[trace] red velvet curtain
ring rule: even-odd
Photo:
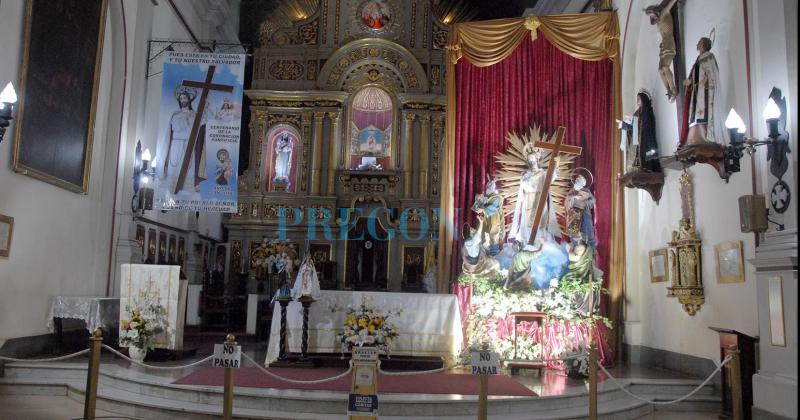
[[[541,126],[549,136],[558,126],[566,127],[565,144],[583,146],[582,154],[576,161],[576,166],[587,167],[594,175],[595,181],[591,188],[597,199],[595,219],[598,243],[598,266],[608,274],[612,208],[611,196],[612,174],[612,153],[619,149],[611,137],[613,116],[613,65],[611,60],[587,61],[569,57],[541,36],[534,41],[526,38],[510,56],[495,65],[479,68],[462,58],[456,65],[455,79],[457,96],[454,155],[454,216],[455,227],[460,230],[464,222],[474,223],[474,216],[470,210],[475,194],[483,191],[486,175],[499,169],[495,160],[496,153],[506,148],[506,134],[511,131],[527,133],[528,127],[534,124]],[[460,253],[461,239],[458,234],[454,243],[452,273],[460,272]]]

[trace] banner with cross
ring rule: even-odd
[[[155,201],[156,207],[162,210],[177,210],[203,212],[235,212],[237,208],[237,175],[245,56],[240,54],[225,54],[186,52],[170,52],[165,55],[162,75],[163,79],[160,109],[159,138],[156,150],[156,156],[151,163],[156,172]]]

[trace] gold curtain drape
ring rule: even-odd
[[[451,270],[453,236],[454,230],[446,224],[454,218],[454,151],[456,111],[455,65],[462,58],[479,67],[491,66],[508,57],[528,35],[534,41],[541,35],[561,51],[577,59],[593,61],[608,60],[613,61],[613,115],[615,119],[621,119],[621,62],[619,40],[619,24],[616,12],[608,12],[538,17],[534,16],[478,22],[459,23],[451,27],[448,41],[447,86],[447,116],[441,203],[442,221],[439,228],[439,292],[447,292],[452,275]],[[621,343],[619,336],[625,273],[624,207],[622,187],[615,178],[605,181],[611,183],[612,223],[609,269],[609,317],[615,327],[612,347],[619,350]],[[622,153],[612,153],[612,174],[621,173],[623,168]],[[613,120],[609,139],[616,136]]]

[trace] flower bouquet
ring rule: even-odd
[[[164,331],[164,317],[165,309],[159,304],[151,304],[145,306],[140,310],[138,306],[130,307],[126,307],[126,313],[129,314],[129,318],[120,320],[120,336],[119,341],[121,346],[128,347],[132,358],[136,358],[133,353],[142,353],[140,357],[143,361],[146,351],[154,349],[154,337]]]
[[[349,351],[355,346],[370,346],[377,347],[388,354],[389,347],[398,335],[396,326],[387,320],[394,316],[399,316],[400,311],[379,312],[369,299],[364,295],[361,305],[348,307],[344,324],[344,331],[339,337],[342,347],[342,352]]]

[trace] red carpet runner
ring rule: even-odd
[[[477,376],[464,374],[454,374],[436,373],[434,374],[394,376],[379,374],[378,387],[380,393],[407,393],[479,395],[479,381]],[[234,372],[234,382],[236,387],[246,387],[309,390],[320,390],[349,392],[351,381],[350,375],[334,381],[317,384],[295,384],[274,379],[253,367],[239,369]],[[535,393],[508,376],[502,375],[492,375],[489,384],[489,395],[508,396],[537,396]],[[223,386],[223,368],[204,367],[172,383],[186,385]],[[310,369],[275,368],[269,371],[286,378],[302,380],[313,380],[332,377],[340,373],[344,370],[327,368]]]

